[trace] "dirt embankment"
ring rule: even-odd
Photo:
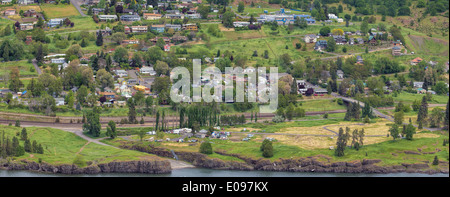
[[[366,159],[356,161],[342,162],[329,162],[330,158],[323,156],[318,156],[295,159],[280,159],[276,161],[271,161],[267,159],[254,159],[242,156],[238,154],[230,154],[223,151],[215,151],[215,153],[238,158],[245,162],[229,161],[223,161],[219,159],[215,159],[209,158],[204,154],[192,152],[180,152],[175,151],[175,153],[179,159],[191,163],[195,166],[204,168],[228,170],[242,170],[246,171],[250,170],[271,171],[307,172],[340,173],[398,173],[402,172],[415,173],[425,173],[429,174],[442,173],[449,173],[448,168],[449,162],[441,160],[439,164],[442,170],[431,169],[428,163],[405,164],[390,166],[383,166],[377,165],[382,161],[377,159]],[[146,146],[142,144],[125,144],[120,147],[154,154],[163,157],[173,158],[173,154],[168,150]]]
[[[26,170],[33,171],[50,173],[69,174],[88,174],[111,173],[139,173],[158,174],[171,173],[172,170],[169,161],[166,160],[162,161],[135,161],[113,162],[102,164],[95,164],[84,167],[81,168],[75,165],[66,164],[62,165],[52,165],[44,162],[38,163],[31,161],[27,161],[23,160],[15,162],[11,162],[4,160],[0,160],[0,169],[13,170]]]

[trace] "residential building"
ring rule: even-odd
[[[29,23],[21,23],[19,27],[20,30],[32,30],[33,28],[33,24]]]
[[[15,15],[16,13],[15,9],[7,9],[4,11],[4,15],[7,16]]]
[[[64,20],[65,19],[60,18],[56,18],[54,19],[50,19],[48,23],[47,24],[48,27],[55,27],[63,24]]]
[[[170,52],[170,50],[171,46],[168,44],[167,43],[164,47],[164,51],[166,52]]]
[[[372,45],[376,45],[377,43],[377,41],[375,37],[373,36],[369,36],[368,43]]]
[[[37,12],[33,9],[32,9],[25,11],[23,15],[25,17],[36,17],[37,16]]]
[[[105,9],[103,8],[92,8],[92,14],[94,15],[98,15],[100,12],[104,12]]]
[[[135,33],[145,33],[147,32],[147,28],[149,27],[146,26],[132,26],[131,29],[132,32]]]
[[[173,43],[174,42],[186,42],[187,41],[187,37],[185,36],[174,35],[171,39]]]
[[[150,29],[152,30],[150,31],[155,31],[159,33],[164,33],[165,29],[165,25],[152,25]]]
[[[413,82],[414,89],[415,88],[422,88],[424,83],[425,82]]]
[[[95,5],[99,3],[101,1],[99,0],[87,0],[88,5]]]
[[[305,35],[304,41],[306,42],[304,43],[315,43],[317,40],[317,36],[313,34],[307,34],[309,35]]]
[[[128,72],[124,70],[116,70],[115,72],[117,76],[122,77],[127,77],[128,76]]]
[[[26,36],[26,42],[25,40],[26,45],[29,45],[33,40],[32,41],[32,36]]]
[[[394,46],[392,49],[392,55],[395,56],[400,56],[401,54],[401,48],[398,46]]]
[[[308,24],[315,24],[316,23],[315,19],[311,18],[306,18],[307,25]]]
[[[56,98],[54,99],[55,101],[56,106],[61,106],[65,105],[64,98]]]
[[[186,14],[185,17],[191,19],[200,19],[201,17],[201,15],[197,13],[193,13],[195,14]]]
[[[165,43],[170,43],[171,39],[167,37],[155,37],[155,38],[149,40],[154,43],[155,43],[161,38],[162,38]]]
[[[120,18],[121,21],[137,21],[141,20],[139,15],[122,15]]]
[[[339,79],[343,79],[344,77],[344,72],[341,70],[337,70],[336,72],[337,76]]]
[[[170,19],[184,19],[185,16],[181,14],[167,14],[166,13],[165,18]]]
[[[117,20],[117,18],[118,20],[117,15],[98,15],[98,19],[101,21],[113,20]]]
[[[423,59],[419,57],[416,58],[412,60],[411,60],[410,64],[412,65],[416,65],[422,61]]]
[[[327,41],[325,40],[320,40],[316,42],[314,49],[320,51],[321,51],[327,48]]]
[[[27,5],[35,3],[35,1],[33,0],[18,0],[18,4],[23,5]]]
[[[155,75],[156,73],[153,68],[154,67],[147,67],[145,66],[140,69],[140,73],[143,74]]]
[[[180,10],[176,9],[172,10],[166,10],[166,13],[169,14],[181,14]]]
[[[183,29],[191,31],[198,31],[198,26],[195,24],[185,24],[184,26],[183,24]]]
[[[331,19],[338,19],[338,17],[334,14],[328,14],[328,18]]]
[[[12,3],[12,0],[3,0],[1,1],[2,5],[4,5]]]
[[[51,59],[51,63],[57,64],[61,64],[65,63],[65,58],[53,58],[55,59]]]
[[[127,26],[124,26],[124,33],[127,34],[131,33],[131,28]]]
[[[364,39],[360,38],[356,38],[356,40],[355,44],[364,44]]]
[[[173,30],[177,31],[181,30],[181,25],[171,24],[166,24],[165,27],[167,29],[175,29]]]
[[[358,55],[356,58],[356,63],[360,64],[364,64],[364,62],[362,57]]]
[[[331,36],[334,38],[336,44],[339,45],[343,45],[347,43],[347,39],[346,41],[345,36],[339,35],[335,35]]]
[[[123,39],[122,44],[126,45],[129,44],[139,44],[139,40],[124,40]]]
[[[339,23],[341,23],[345,21],[341,18],[338,18],[337,21]]]
[[[162,15],[161,14],[145,13],[143,15],[144,20],[158,20],[162,18]]]
[[[307,85],[305,80],[296,80],[297,88],[298,95],[299,94],[304,94],[307,90]]]
[[[250,25],[250,22],[242,21],[235,21],[237,22],[233,22],[233,26],[236,27],[246,27]]]

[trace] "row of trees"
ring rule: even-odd
[[[28,136],[26,128],[23,128],[21,132],[17,132],[15,137],[14,135],[11,140],[9,137],[5,137],[5,132],[3,131],[1,136],[0,143],[0,158],[4,159],[12,156],[19,157],[25,154],[25,152],[43,154],[44,152],[43,146],[35,140],[31,142]],[[24,146],[21,146],[19,140],[24,141]]]
[[[359,132],[356,128],[350,135],[350,128],[346,127],[345,131],[341,128],[339,129],[338,138],[336,143],[335,154],[336,156],[341,157],[345,155],[345,149],[349,146],[354,149],[359,150],[364,144],[364,140],[365,134],[364,129],[359,130]],[[352,139],[351,143],[348,145],[350,138]]]

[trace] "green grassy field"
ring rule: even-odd
[[[28,61],[26,60],[22,60],[20,61],[16,61],[2,62],[0,65],[0,75],[2,75],[5,73],[10,73],[11,69],[15,67],[17,67],[18,68],[20,73],[20,77],[33,77],[38,76],[36,70],[35,72],[34,67],[32,63],[28,63]]]
[[[31,141],[35,140],[43,146],[44,150],[44,154],[31,153],[27,153],[23,156],[15,158],[17,160],[24,159],[37,162],[40,159],[45,162],[52,164],[72,164],[77,155],[81,155],[86,162],[91,161],[89,162],[105,163],[113,161],[130,161],[148,158],[158,159],[158,158],[145,153],[134,151],[118,149],[111,147],[104,146],[88,142],[80,137],[72,133],[50,128],[28,127],[27,130],[28,136]],[[12,138],[16,133],[21,131],[22,128],[0,125],[0,129],[5,132],[7,137]],[[24,142],[20,140],[22,147]]]
[[[395,102],[399,102],[401,101],[408,104],[412,104],[415,100],[417,100],[421,102],[424,95],[422,94],[415,94],[404,92],[403,91],[400,95],[399,93],[397,97],[393,97]],[[427,103],[431,104],[447,104],[449,97],[445,95],[432,95],[432,100]]]
[[[76,16],[80,14],[72,4],[70,5],[58,4],[60,5],[50,4],[43,4],[39,6],[46,14],[48,17],[53,18],[62,18],[72,16]]]
[[[340,105],[335,102],[334,99],[332,100],[317,100],[303,101],[299,102],[302,103],[301,108],[303,108],[306,112],[313,111],[325,111],[340,110],[344,110],[346,109],[345,105]]]

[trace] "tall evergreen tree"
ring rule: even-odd
[[[428,116],[428,105],[426,96],[423,96],[420,108],[419,109],[417,120],[417,122],[422,123],[422,127],[423,125],[426,120]]]
[[[345,143],[345,137],[346,139],[344,132],[344,131],[341,127],[339,130],[338,138],[336,144],[335,155],[339,157],[343,156],[345,155],[344,151],[345,151],[346,144]]]
[[[99,33],[97,37],[96,44],[98,46],[102,46],[103,44],[103,38],[102,33]]]

